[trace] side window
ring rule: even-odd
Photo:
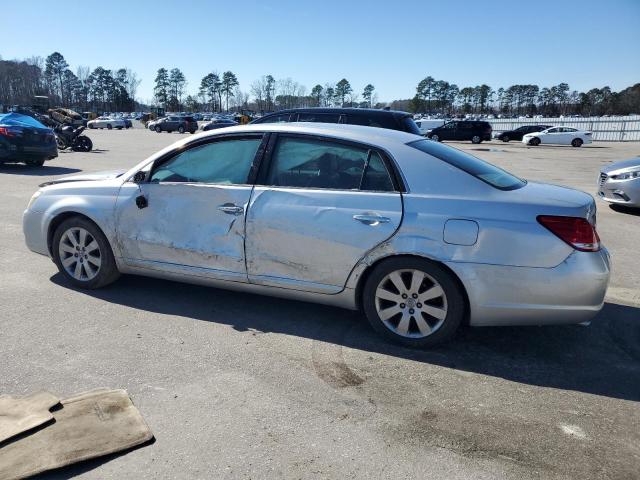
[[[553,129],[549,129],[547,133],[559,133],[560,128],[551,128]]]
[[[180,153],[158,168],[151,175],[150,182],[154,183],[163,182],[181,182],[223,184],[246,184],[248,180],[248,175],[256,153],[262,138],[238,138],[218,141],[190,149]]]
[[[289,122],[290,116],[289,112],[286,114],[281,114],[265,117],[264,117],[259,121],[255,123],[280,123]]]
[[[309,112],[305,113],[299,113],[298,118],[298,122],[308,122],[331,123],[339,123],[340,115],[338,114],[314,113]]]
[[[394,191],[393,183],[390,177],[383,160],[377,152],[372,151],[368,164],[366,167],[361,187],[361,190],[376,191]]]
[[[365,164],[368,154],[368,149],[349,146],[329,141],[291,137],[280,137],[272,155],[270,169],[267,177],[266,184],[276,186],[339,189],[359,189]]]
[[[346,117],[346,124],[358,125],[381,128],[392,129],[397,129],[397,126],[392,116],[380,115],[374,118],[365,114],[358,115],[348,114]]]

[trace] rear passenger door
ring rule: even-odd
[[[390,169],[390,161],[381,152],[367,146],[314,136],[281,134],[273,135],[249,205],[246,223],[246,253],[249,281],[256,284],[332,294],[342,291],[352,269],[367,252],[392,236],[399,226],[402,218],[402,204],[401,195]]]

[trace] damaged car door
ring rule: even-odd
[[[392,236],[400,225],[403,210],[400,189],[394,181],[387,158],[382,152],[364,145],[311,135],[273,134],[251,199],[246,225],[246,250],[249,281],[256,284],[331,294],[341,292],[352,269],[367,252]]]
[[[118,246],[124,261],[133,266],[232,281],[247,281],[244,251],[244,229],[245,215],[252,189],[249,177],[263,138],[262,134],[223,137],[190,146],[156,162],[142,181],[126,182],[121,189],[116,207],[116,230]]]

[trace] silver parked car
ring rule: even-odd
[[[608,202],[631,207],[640,207],[640,157],[628,160],[612,163],[602,168],[598,180],[598,193],[599,197]]]
[[[44,184],[31,199],[22,219],[28,248],[51,257],[64,277],[77,287],[98,288],[115,281],[120,273],[133,273],[363,310],[374,329],[390,339],[412,346],[431,345],[450,338],[460,325],[511,325],[577,323],[587,321],[601,309],[609,278],[609,258],[596,233],[595,203],[589,195],[572,189],[525,181],[466,153],[419,136],[393,130],[337,124],[267,124],[226,128],[203,133],[173,144],[125,172],[75,175]]]

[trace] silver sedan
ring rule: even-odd
[[[613,163],[602,168],[598,180],[598,194],[600,198],[612,204],[616,204],[631,207],[640,207],[640,157]]]
[[[98,288],[115,281],[120,273],[132,273],[362,310],[375,330],[389,339],[411,346],[429,346],[450,338],[463,322],[474,326],[578,323],[587,321],[601,309],[609,279],[609,258],[595,230],[595,201],[582,191],[523,180],[460,150],[407,133],[367,127],[325,124],[267,124],[222,129],[203,133],[178,142],[125,171],[70,176],[43,185],[31,199],[22,219],[27,246],[33,251],[51,257],[67,282],[82,288]]]

